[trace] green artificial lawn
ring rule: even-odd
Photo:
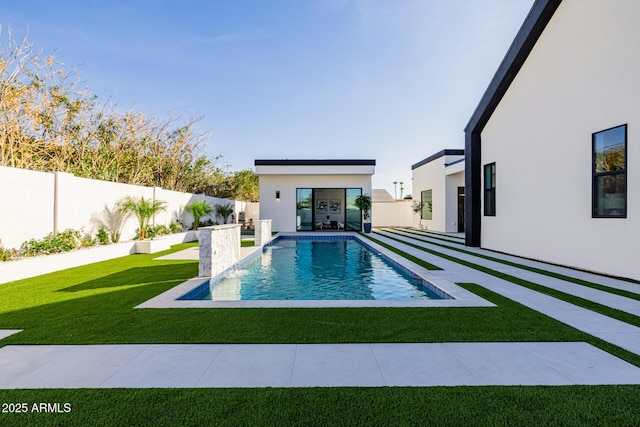
[[[59,402],[61,407],[67,402],[71,410],[67,413],[0,413],[0,423],[4,426],[155,426],[343,426],[577,426],[632,426],[640,424],[640,388],[636,386],[568,386],[564,387],[442,387],[420,388],[288,388],[244,389],[148,389],[66,390],[18,390],[5,393],[4,399],[26,403],[31,407],[34,402]]]
[[[629,313],[560,291],[511,275],[494,270],[488,267],[451,256],[393,236],[384,236],[390,239],[407,245],[423,251],[466,266],[513,283],[562,300],[581,307],[591,310],[624,322],[640,327],[640,317]],[[493,261],[525,270],[607,292],[640,301],[640,295],[635,293],[605,286],[584,280],[505,260],[437,243],[429,242],[419,239],[413,239],[418,242],[428,243],[433,246],[440,247],[482,259]],[[408,238],[413,238],[391,231],[389,233]],[[630,280],[624,280],[633,283],[637,282]]]
[[[150,255],[134,255],[0,285],[0,329],[20,329],[24,331],[0,341],[0,346],[14,344],[196,343],[306,343],[564,341],[587,341],[640,367],[640,357],[610,345],[474,284],[460,285],[494,303],[497,307],[442,308],[229,309],[133,309],[139,304],[197,275],[197,261],[159,261],[155,258],[196,244],[178,244],[167,251]],[[212,389],[0,390],[0,404],[25,402],[30,409],[37,402],[69,404],[71,411],[67,413],[0,413],[0,425],[335,425],[626,425],[638,425],[639,386],[575,387],[488,387],[244,389]]]

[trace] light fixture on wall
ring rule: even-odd
[[[280,201],[280,191],[276,191],[276,201]]]

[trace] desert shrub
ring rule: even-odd
[[[97,237],[101,244],[107,244],[109,239],[114,243],[119,243],[122,228],[131,214],[130,212],[123,209],[124,200],[119,200],[111,209],[106,205],[104,205],[103,211],[98,214],[94,214],[90,220],[93,225],[99,227],[98,233],[101,228],[104,232],[108,232],[107,241],[104,243],[100,240],[100,236]]]
[[[158,236],[170,234],[171,230],[167,226],[163,225],[152,225],[147,228],[147,237],[149,238],[153,238]]]
[[[12,250],[8,249],[3,247],[0,239],[0,261],[9,261],[12,257]]]
[[[216,225],[218,224],[212,220],[213,219],[209,219],[211,218],[208,219],[204,221],[200,221],[199,223],[199,227],[204,227]]]
[[[96,236],[97,242],[101,245],[105,245],[109,244],[110,241],[109,234],[105,229],[104,227],[100,227],[97,231]]]
[[[184,227],[182,223],[178,222],[172,222],[169,226],[171,233],[177,233],[182,232],[183,228]]]
[[[68,229],[56,234],[52,233],[39,240],[33,239],[23,242],[21,246],[21,252],[26,256],[32,256],[50,254],[70,251],[78,248],[82,246],[81,231],[79,230]]]

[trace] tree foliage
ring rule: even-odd
[[[138,231],[138,238],[141,240],[148,238],[148,232],[151,220],[155,214],[166,210],[166,202],[158,200],[145,199],[144,197],[137,198],[133,197],[127,197],[122,203],[120,209],[133,215],[137,218],[139,226]]]
[[[193,218],[193,222],[192,229],[197,230],[199,223],[201,217],[207,216],[213,213],[214,208],[205,200],[195,200],[186,206],[185,205],[185,210],[191,214]]]
[[[215,211],[217,215],[223,218],[223,223],[227,225],[228,218],[232,213],[233,215],[233,209],[232,204],[228,203],[228,204],[221,205],[223,204],[216,204],[214,207]]]
[[[15,39],[10,29],[4,32],[0,25],[0,165],[33,170],[70,172],[76,176],[146,186],[159,186],[165,189],[205,194],[218,197],[235,197],[237,177],[226,173],[215,164],[219,157],[211,159],[204,154],[205,135],[196,133],[195,126],[201,117],[162,119],[133,111],[123,112],[110,103],[99,104],[98,97],[88,92],[85,84],[51,55],[44,56],[28,38],[28,33],[21,39]],[[242,173],[242,197],[257,197],[244,185],[246,174]]]

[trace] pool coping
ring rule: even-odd
[[[453,283],[433,274],[423,267],[418,265],[370,240],[362,238],[358,233],[348,232],[328,233],[310,233],[298,232],[296,233],[279,233],[273,236],[274,241],[279,236],[311,236],[315,237],[352,236],[364,245],[380,253],[414,274],[450,295],[453,299],[425,300],[274,300],[270,301],[264,300],[211,301],[207,300],[182,300],[178,299],[197,287],[210,280],[210,277],[194,277],[142,303],[134,308],[343,308],[378,307],[491,307],[496,305]],[[263,246],[246,248],[238,265],[245,263],[262,252]]]

